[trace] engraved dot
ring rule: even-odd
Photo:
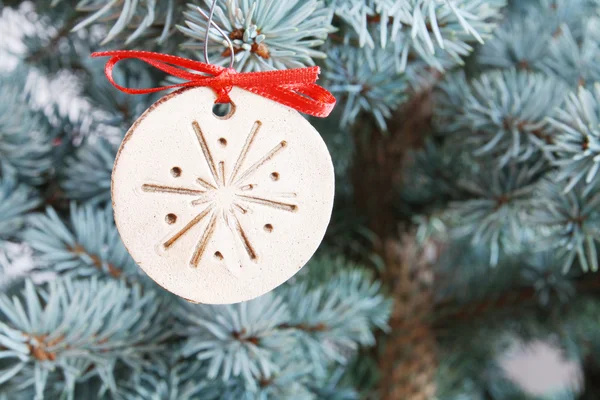
[[[181,168],[177,167],[173,167],[171,170],[171,175],[174,177],[178,177],[180,176],[182,172]]]
[[[273,231],[273,226],[271,224],[267,224],[265,225],[264,226],[264,230],[269,233]]]
[[[214,253],[214,257],[219,260],[223,260],[224,258],[221,252],[218,251]]]
[[[221,146],[224,147],[227,145],[227,140],[225,138],[221,138],[218,140]]]
[[[177,216],[175,214],[171,213],[166,215],[165,220],[168,224],[174,224],[176,221],[177,220]]]
[[[280,177],[279,173],[275,172],[272,172],[270,175],[271,179],[274,181],[278,181]]]

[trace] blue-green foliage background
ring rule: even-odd
[[[202,60],[206,21],[196,7],[208,8],[209,0],[99,0],[24,2],[7,0],[0,6],[0,289],[0,399],[64,398],[171,399],[346,399],[375,396],[377,376],[392,373],[377,370],[377,358],[383,353],[394,294],[385,290],[393,284],[378,280],[389,267],[375,250],[380,239],[353,200],[376,195],[355,184],[358,154],[367,151],[370,138],[393,138],[410,115],[401,112],[415,103],[430,110],[422,131],[411,132],[419,146],[402,149],[407,155],[399,169],[402,179],[387,189],[396,205],[388,216],[412,234],[421,246],[434,244],[438,255],[433,263],[435,312],[430,316],[439,345],[436,385],[438,399],[472,399],[597,398],[592,379],[600,368],[600,314],[597,246],[600,239],[600,6],[597,0],[219,0],[214,20],[233,40],[236,70],[258,71],[318,65],[323,69],[320,82],[337,96],[338,106],[329,119],[313,121],[329,146],[336,169],[336,205],[330,229],[316,256],[297,276],[268,295],[234,306],[193,305],[171,295],[143,276],[120,242],[110,207],[110,175],[118,144],[130,125],[158,97],[125,95],[110,85],[103,75],[103,61],[88,57],[97,49],[146,49]],[[505,377],[497,358],[515,338],[550,341],[583,367],[586,387],[582,393],[559,392],[540,397],[526,394]],[[116,68],[116,81],[128,87],[148,87],[160,84],[166,77],[140,63]],[[213,29],[208,46],[211,63],[228,64],[227,46]]]

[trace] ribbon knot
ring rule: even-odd
[[[145,94],[170,89],[186,87],[210,87],[216,94],[215,103],[231,103],[229,93],[235,86],[270,99],[307,114],[319,117],[325,117],[329,115],[336,103],[335,97],[328,91],[315,83],[320,71],[319,67],[311,67],[287,70],[239,73],[232,68],[227,68],[170,55],[152,52],[119,50],[93,53],[91,57],[110,57],[105,67],[105,73],[108,79],[117,89],[130,94]],[[181,83],[159,87],[149,88],[129,88],[121,86],[113,80],[113,69],[116,63],[122,60],[131,58],[140,60],[160,70],[183,80]]]
[[[234,69],[228,68],[224,69],[216,75],[215,75],[213,79],[213,83],[210,85],[214,90],[217,95],[217,100],[216,98],[215,103],[230,103],[231,101],[229,94],[233,87],[232,82],[232,75],[237,73]]]

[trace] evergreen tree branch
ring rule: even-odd
[[[57,53],[57,48],[61,41],[70,35],[73,28],[77,22],[78,16],[76,12],[70,11],[68,16],[60,28],[50,40],[42,46],[38,47],[35,51],[27,55],[25,62],[33,65],[37,64],[44,58]]]
[[[457,301],[450,299],[437,303],[436,306],[435,317],[433,322],[436,329],[443,329],[449,326],[454,325],[458,322],[466,322],[471,323],[479,318],[484,318],[495,315],[504,314],[514,317],[516,313],[528,309],[539,306],[538,293],[534,287],[522,287],[515,289],[511,289],[494,295],[490,298],[478,299],[472,302]],[[595,274],[588,279],[583,279],[575,282],[576,292],[581,295],[600,295],[600,277]]]
[[[54,210],[49,208],[45,214],[34,215],[30,218],[29,227],[23,234],[25,241],[36,251],[35,256],[43,266],[50,268],[62,274],[87,276],[106,274],[114,278],[127,277],[141,277],[137,266],[124,247],[114,224],[111,207],[95,209],[90,205],[78,207],[73,203],[70,208],[70,224],[65,224]]]

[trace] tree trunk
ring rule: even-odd
[[[385,341],[384,349],[378,360],[383,375],[379,385],[381,398],[385,400],[399,399],[404,400],[429,400],[435,396],[435,377],[437,369],[436,355],[437,343],[430,323],[434,309],[431,267],[415,243],[412,235],[400,232],[397,208],[398,189],[401,185],[403,166],[406,162],[408,152],[421,146],[424,138],[430,130],[431,106],[431,92],[426,92],[417,95],[399,111],[399,117],[390,122],[389,132],[380,131],[372,119],[366,117],[355,125],[354,136],[356,151],[352,174],[356,206],[366,218],[370,229],[380,238],[374,249],[385,262],[385,269],[380,276],[389,289],[394,301],[394,311],[390,322],[392,335],[381,339]]]

